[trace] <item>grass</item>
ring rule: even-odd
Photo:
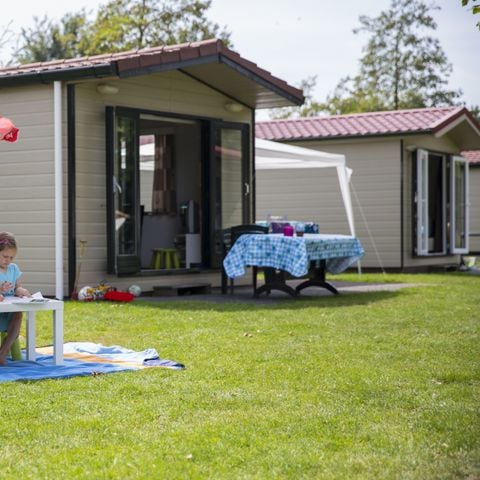
[[[187,364],[184,371],[155,369],[90,377],[1,384],[0,465],[1,479],[302,479],[480,479],[479,364],[480,278],[457,274],[438,275],[362,275],[363,281],[412,282],[427,285],[394,292],[376,292],[287,301],[270,306],[187,302],[136,303],[121,305],[106,303],[66,303],[65,340],[118,344],[135,349],[156,348],[162,356]],[[51,342],[50,317],[39,316],[38,344]],[[338,279],[353,280],[355,275],[342,275]]]

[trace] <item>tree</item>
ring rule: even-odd
[[[322,112],[323,110],[322,106],[313,99],[313,91],[316,85],[317,76],[313,76],[300,81],[298,87],[302,90],[305,97],[305,101],[303,105],[296,107],[283,107],[268,110],[269,117],[273,119],[296,118],[302,117],[315,116]]]
[[[87,19],[85,10],[81,10],[78,14],[67,14],[58,22],[54,22],[46,17],[40,18],[34,16],[34,27],[21,30],[21,46],[17,51],[14,58],[21,64],[37,62],[41,62],[64,58],[72,58],[84,55],[83,50],[87,25]]]
[[[11,28],[13,22],[11,20],[7,25],[0,28],[0,52],[1,54],[3,49],[4,49],[13,43],[15,39],[15,35]],[[6,62],[2,59],[0,62],[0,67],[8,66],[10,62]]]
[[[222,38],[228,45],[230,34],[206,18],[206,13],[211,4],[211,0],[202,1],[198,0],[113,0],[99,9],[95,22],[91,25],[89,33],[90,44],[86,51],[87,54],[112,52],[131,49],[138,49],[150,46],[167,45],[203,40],[209,38]]]
[[[473,14],[480,14],[480,5],[475,3],[480,0],[472,0],[472,7],[471,9]],[[470,0],[462,0],[462,6],[466,6],[469,4]],[[476,23],[478,29],[480,30],[480,21]]]
[[[22,43],[15,57],[21,63],[25,63],[106,53],[164,45],[168,45],[212,38],[221,38],[228,46],[230,33],[206,18],[206,13],[211,4],[211,0],[110,0],[107,4],[100,6],[94,20],[90,21],[84,9],[76,14],[65,15],[59,22],[50,21],[46,16],[42,19],[35,18],[34,28],[22,30]]]
[[[462,92],[446,89],[452,68],[438,40],[423,32],[436,29],[436,24],[429,12],[437,7],[428,5],[421,0],[392,0],[389,11],[381,12],[378,17],[360,16],[361,26],[353,32],[368,32],[370,36],[360,60],[360,72],[354,77],[348,77],[341,80],[332,95],[328,96],[326,102],[320,105],[327,113],[334,114],[379,110],[391,110],[451,105],[461,96]]]

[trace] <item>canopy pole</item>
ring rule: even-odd
[[[63,274],[63,182],[62,159],[63,146],[62,137],[62,81],[54,81],[54,171],[55,193],[55,279],[56,283],[55,292],[56,299],[63,300],[64,295],[63,288],[64,281]]]

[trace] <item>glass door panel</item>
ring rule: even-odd
[[[138,122],[137,117],[134,113],[122,112],[116,109],[109,109],[107,112],[109,129],[107,142],[112,142],[108,148],[109,156],[107,174],[108,213],[109,221],[108,229],[109,273],[126,274],[132,274],[140,271],[139,252],[139,233],[138,170]]]
[[[221,259],[221,230],[232,226],[249,223],[251,198],[250,189],[250,165],[251,161],[248,146],[248,125],[220,123],[214,125],[213,138],[213,159],[210,179],[211,201],[210,209],[211,215],[211,231],[210,238],[215,239],[211,244],[211,252],[212,266],[219,267]]]
[[[135,255],[137,252],[135,223],[136,223],[136,162],[135,121],[130,118],[119,117],[117,124],[118,141],[114,175],[116,227],[116,244],[118,255]]]
[[[454,157],[452,161],[451,176],[451,244],[453,253],[467,253],[469,249],[468,242],[469,233],[468,224],[468,167],[465,159],[458,157]]]
[[[217,191],[216,202],[217,210],[220,214],[220,228],[226,228],[234,225],[238,225],[243,222],[242,167],[243,154],[242,153],[242,132],[238,130],[228,129],[220,129],[217,131],[216,152],[217,160],[221,174],[220,187]]]

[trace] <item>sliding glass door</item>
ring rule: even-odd
[[[216,240],[211,243],[211,250],[212,266],[219,267],[221,259],[221,231],[226,228],[250,222],[252,202],[250,179],[251,179],[249,136],[248,125],[219,122],[214,122],[212,130],[212,148],[210,176],[210,236]]]
[[[180,249],[179,245],[194,242],[201,254],[193,261],[197,268],[218,268],[221,260],[220,232],[227,227],[251,222],[252,197],[250,185],[251,171],[251,160],[248,125],[182,117],[173,117],[131,109],[108,107],[107,112],[107,193],[108,273],[123,275],[135,274],[143,269],[152,269],[152,250],[160,248],[173,248]],[[181,268],[193,268],[185,262],[180,258]]]
[[[109,273],[126,274],[133,274],[140,270],[139,252],[140,248],[140,219],[139,196],[139,177],[138,116],[133,112],[109,109],[107,111],[109,129],[110,145],[109,152],[111,160],[107,162],[107,191],[109,246],[109,258],[108,267]]]

